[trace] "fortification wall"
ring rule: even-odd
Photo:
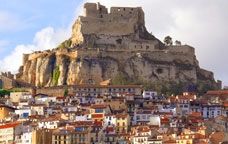
[[[15,88],[13,87],[16,85],[15,80],[9,78],[2,75],[0,75],[0,79],[1,83],[0,88],[7,89]]]
[[[156,51],[149,53],[145,53],[147,56],[148,57],[156,61],[161,61],[169,63],[173,63],[173,61],[180,63],[195,65],[195,57],[194,55],[190,55],[179,53],[172,53],[174,52],[170,53],[171,52],[164,50],[165,51],[158,50],[160,51]]]
[[[177,53],[191,55],[195,55],[195,49],[194,48],[187,45],[182,45],[180,46],[171,46],[167,47],[167,50],[172,53]]]
[[[92,3],[86,3],[84,9],[85,7],[85,16],[80,16],[79,18],[73,26],[73,42],[77,42],[77,38],[75,36],[83,34],[101,34],[117,36],[123,35],[127,35],[135,33],[135,29],[140,25],[144,25],[144,14],[141,8],[137,7],[138,8],[128,8],[116,7],[112,7],[110,13],[107,12],[107,8],[101,5]],[[83,40],[80,36],[79,42]]]
[[[54,88],[56,87],[51,88],[47,88],[43,87],[45,88],[37,88],[36,90],[36,94],[40,93],[49,95],[50,96],[61,97],[65,96],[64,95],[65,88],[63,87],[58,87]],[[70,94],[70,91],[69,92]]]

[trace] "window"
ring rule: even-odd
[[[136,120],[139,120],[140,118],[140,116],[136,116]]]
[[[103,109],[95,109],[95,113],[103,113]]]

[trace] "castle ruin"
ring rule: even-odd
[[[176,45],[166,46],[158,39],[146,30],[144,18],[144,13],[141,7],[111,7],[109,11],[105,6],[98,3],[87,3],[83,6],[85,11],[83,16],[79,16],[73,25],[71,38],[63,43],[64,47],[59,47],[55,49],[32,53],[32,54],[24,54],[23,64],[16,78],[38,86],[72,85],[79,84],[98,84],[103,81],[110,79],[115,79],[121,74],[128,80],[132,82],[138,81],[154,83],[160,81],[168,81],[196,83],[202,81],[215,86],[217,85],[211,72],[201,69],[195,55],[195,50],[193,47],[186,45]],[[58,77],[54,77],[54,73],[58,72]],[[66,46],[65,43],[66,42],[71,45]]]

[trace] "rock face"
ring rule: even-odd
[[[202,69],[199,66],[195,54],[194,48],[188,45],[170,46],[166,46],[159,40],[148,32],[145,27],[143,8],[138,7],[134,8],[120,7],[112,7],[109,14],[106,7],[99,4],[89,3],[84,4],[85,11],[85,15],[78,18],[72,28],[72,37],[64,42],[57,48],[51,51],[36,52],[31,54],[24,54],[24,61],[16,78],[38,86],[70,85],[81,84],[98,84],[101,82],[109,79],[114,80],[122,76],[128,81],[133,83],[137,81],[144,82],[172,81],[179,82],[187,82],[191,83],[204,82],[209,84],[214,87],[218,87],[214,79],[213,73]]]

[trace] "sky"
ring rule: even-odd
[[[99,2],[107,7],[114,6],[121,6],[125,7],[134,6],[134,7],[139,6],[143,8],[145,13],[146,26],[149,32],[151,32],[162,41],[166,35],[170,35],[174,40],[180,40],[183,44],[187,44],[194,47],[201,67],[214,72],[215,78],[223,81],[224,85],[228,85],[228,50],[227,46],[228,34],[228,0],[142,0],[38,0],[34,1],[28,0],[0,0],[0,71],[11,71],[16,73],[19,67],[22,63],[22,54],[42,50],[54,48],[64,40],[70,37],[71,33],[71,26],[78,16],[82,14],[83,10],[83,3],[88,2]]]

